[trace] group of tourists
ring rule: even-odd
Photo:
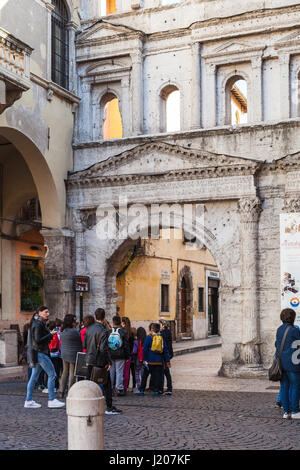
[[[170,372],[170,361],[173,357],[172,336],[165,320],[160,320],[156,323],[150,323],[148,332],[142,327],[137,328],[132,327],[129,317],[121,317],[117,314],[112,318],[112,327],[105,317],[105,310],[99,307],[93,315],[85,316],[80,326],[75,315],[67,314],[63,320],[48,321],[49,313],[47,306],[41,306],[33,316],[30,323],[24,327],[24,337],[26,346],[28,369],[28,375],[27,394],[24,406],[28,408],[37,408],[41,406],[32,399],[33,390],[36,387],[49,395],[48,408],[59,408],[64,407],[65,403],[55,398],[56,391],[59,399],[63,399],[76,380],[89,379],[99,383],[106,400],[106,414],[118,414],[122,412],[112,404],[114,396],[125,396],[129,389],[130,377],[132,382],[132,393],[144,396],[149,375],[150,381],[147,390],[151,390],[154,396],[164,395],[172,395],[172,380]],[[76,377],[75,370],[77,355],[81,352],[85,353],[85,360],[87,368],[87,377]],[[95,370],[100,370],[102,380],[95,379]],[[167,390],[164,392],[164,383],[166,377]]]

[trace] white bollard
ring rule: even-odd
[[[88,380],[84,380],[76,383],[72,386],[68,394],[66,402],[66,409],[68,417],[68,450],[104,450],[104,398],[98,384]]]

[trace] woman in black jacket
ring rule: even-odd
[[[48,392],[49,396],[48,405],[49,408],[61,408],[66,404],[55,399],[55,394],[54,390],[55,386],[55,370],[49,355],[49,344],[56,332],[54,331],[50,332],[46,324],[49,316],[49,312],[47,306],[41,306],[32,318],[28,332],[27,343],[27,352],[28,364],[32,369],[31,376],[27,386],[27,394],[24,406],[26,408],[39,408],[41,405],[32,400],[32,396],[35,384],[42,369],[44,370],[48,377]]]
[[[167,346],[168,351],[170,356],[170,361],[173,357],[172,336],[171,331],[167,328],[167,323],[164,319],[160,319],[159,322],[161,326],[161,334],[163,337]],[[164,395],[172,395],[172,380],[170,372],[170,368],[165,365],[164,363],[160,393],[163,393],[164,387],[164,377],[166,377],[167,385],[167,390]]]
[[[82,352],[82,344],[81,337],[79,332],[76,328],[77,321],[76,320],[76,316],[71,314],[67,314],[64,319],[60,337],[61,343],[61,355],[63,362],[63,371],[59,390],[59,394],[60,398],[63,398],[65,393],[68,378],[69,376],[68,391],[75,382],[75,377],[74,375],[76,359],[78,352]]]

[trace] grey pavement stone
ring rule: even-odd
[[[266,450],[277,449],[300,449],[299,435],[300,429],[300,422],[282,419],[282,411],[275,406],[276,393],[225,392],[177,390],[172,395],[155,397],[147,393],[142,398],[128,391],[127,396],[114,399],[114,404],[123,410],[123,415],[104,416],[105,430],[105,450],[142,450],[146,449],[169,450],[227,450],[262,449]],[[0,420],[1,424],[0,441],[0,450],[31,450],[44,449],[63,450],[67,449],[67,418],[65,409],[56,409],[52,410],[47,408],[47,395],[38,392],[34,392],[34,399],[43,405],[40,409],[27,409],[23,408],[26,388],[26,383],[0,384]]]

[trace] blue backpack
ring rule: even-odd
[[[115,351],[122,347],[123,342],[120,335],[119,330],[119,328],[113,328],[108,338],[108,344],[109,348],[113,351]]]

